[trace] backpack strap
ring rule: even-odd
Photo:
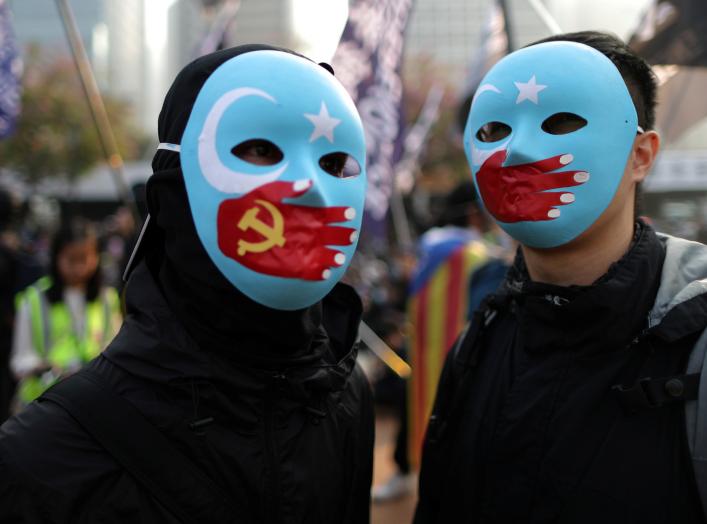
[[[616,385],[612,386],[612,390],[615,394],[625,413],[631,415],[646,409],[656,409],[675,402],[683,402],[697,399],[700,380],[700,373],[689,373],[691,374],[677,375],[668,377],[656,378],[647,377],[638,379],[632,386]]]
[[[496,316],[496,309],[487,296],[475,311],[468,326],[449,351],[438,387],[434,405],[427,427],[424,440],[420,478],[420,495],[415,515],[415,523],[436,521],[436,515],[443,496],[446,476],[451,462],[450,447],[446,444],[447,436],[455,434],[460,420],[460,416],[455,416],[465,399],[464,393],[473,377],[473,369],[477,366],[478,355],[481,350],[483,332]]]
[[[457,410],[463,399],[458,392],[463,390],[463,385],[469,374],[467,371],[477,365],[481,344],[477,343],[482,333],[489,325],[497,315],[498,299],[493,295],[488,295],[474,312],[471,320],[450,350],[450,387],[443,389],[438,388],[436,401],[428,423],[426,440],[432,443],[439,441],[448,429],[448,424],[451,419],[450,415]]]
[[[186,457],[128,401],[104,386],[96,375],[84,370],[55,385],[41,396],[39,400],[54,402],[67,411],[86,432],[90,435],[166,509],[185,524],[232,522],[236,513],[221,490]]]
[[[698,374],[700,379],[696,399],[685,403],[685,417],[687,437],[697,488],[705,515],[707,518],[707,357],[707,329],[705,329],[693,348],[688,361],[686,372],[690,374]]]

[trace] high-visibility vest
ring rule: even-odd
[[[74,372],[100,353],[117,332],[121,322],[120,300],[117,291],[110,287],[103,288],[96,299],[86,304],[83,334],[76,333],[68,306],[62,302],[51,304],[45,294],[51,283],[45,279],[24,290],[19,298],[20,303],[27,302],[29,307],[32,345],[37,354],[46,364],[48,368],[59,370],[58,376],[48,373],[41,376],[27,376],[18,383],[18,399],[24,404],[31,402],[55,382],[62,374]]]

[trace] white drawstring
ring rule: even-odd
[[[180,152],[180,145],[178,144],[164,143],[160,143],[157,148],[159,150],[166,150],[176,152]]]

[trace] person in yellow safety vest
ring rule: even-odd
[[[95,231],[91,224],[82,220],[76,220],[59,231],[52,241],[50,275],[41,279],[21,292],[17,298],[17,311],[10,366],[18,381],[16,398],[19,407],[28,404],[59,379],[75,372],[100,353],[117,332],[121,322],[120,301],[115,288],[101,286],[98,246]]]

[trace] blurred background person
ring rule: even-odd
[[[375,386],[378,405],[391,404],[400,422],[393,455],[396,470],[386,482],[374,488],[372,494],[373,502],[385,502],[397,499],[411,493],[413,486],[413,472],[418,461],[419,446],[444,357],[470,316],[487,293],[495,291],[505,275],[507,262],[502,256],[505,252],[505,237],[493,225],[479,204],[472,181],[461,181],[445,196],[435,226],[421,236],[418,243],[418,262],[406,283],[408,290],[406,295],[407,323],[404,315],[395,323],[392,315],[382,316],[380,324],[380,337],[390,339],[389,346],[407,357],[406,340],[397,338],[401,329],[409,336],[409,355],[413,370],[409,381],[405,381],[394,375],[381,378]]]
[[[377,411],[384,410],[391,413],[397,421],[397,430],[392,457],[395,470],[391,477],[383,484],[376,486],[372,489],[372,500],[375,504],[397,499],[411,492],[413,479],[407,449],[408,429],[407,402],[407,381],[395,373],[390,368],[386,368],[375,381],[374,388],[374,397]],[[377,322],[371,324],[373,330],[403,359],[407,361],[408,355],[405,334],[406,329],[404,312],[393,308],[381,310]]]
[[[14,331],[16,298],[19,292],[45,274],[46,270],[37,251],[27,235],[27,227],[33,220],[32,212],[27,202],[23,202],[18,192],[8,186],[1,186],[0,191],[0,424],[10,416],[12,399],[15,393],[16,381],[10,367],[10,358]]]
[[[0,424],[9,416],[10,401],[15,387],[15,382],[9,368],[9,359],[12,342],[12,337],[14,318],[14,300],[18,261],[17,254],[17,237],[12,232],[10,226],[12,222],[14,205],[11,193],[3,188],[0,188]]]
[[[76,371],[99,353],[117,332],[121,321],[119,299],[115,288],[102,285],[97,238],[94,227],[87,221],[76,219],[60,229],[52,240],[49,275],[42,278],[21,292],[17,299],[18,304],[10,362],[11,369],[18,382],[17,395],[18,406],[23,406],[33,400],[60,378]]]

